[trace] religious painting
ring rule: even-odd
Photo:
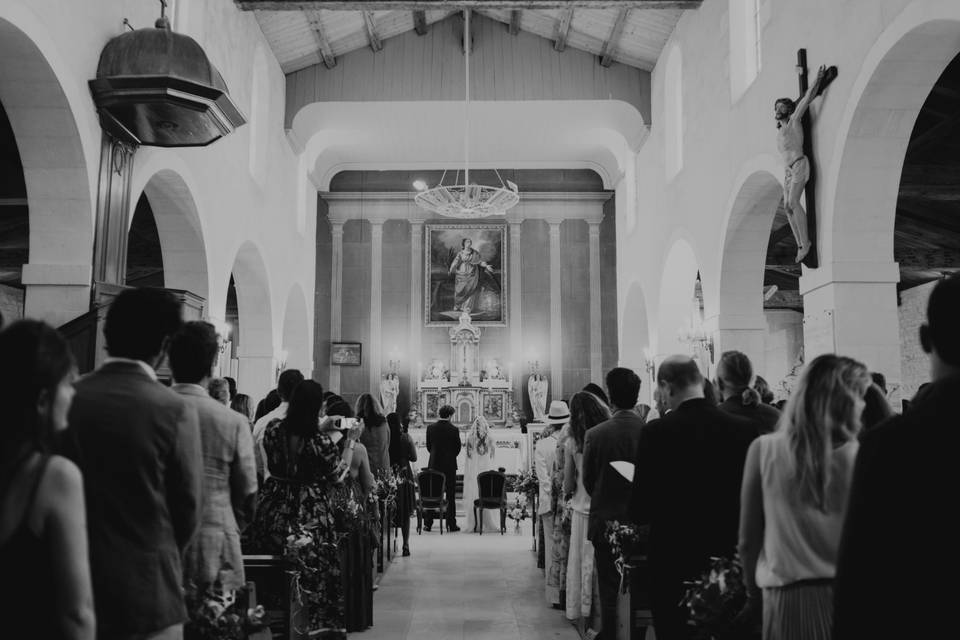
[[[443,326],[457,323],[463,313],[468,313],[473,324],[492,326],[507,326],[508,276],[506,243],[507,231],[505,225],[476,224],[472,225],[436,225],[426,225],[425,259],[424,274],[425,321],[427,326]]]
[[[495,421],[500,421],[504,420],[504,410],[503,412],[505,394],[501,393],[488,393],[484,395],[483,404],[483,411],[484,415],[488,420]]]
[[[362,345],[358,342],[333,342],[331,345],[331,364],[337,365],[358,366],[361,364],[361,351]]]

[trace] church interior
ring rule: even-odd
[[[519,484],[534,470],[537,444],[550,433],[556,407],[618,367],[631,369],[639,380],[637,405],[664,415],[658,374],[680,353],[709,381],[721,376],[721,354],[740,351],[769,386],[770,403],[784,410],[809,364],[826,353],[848,356],[883,377],[886,402],[899,415],[932,375],[920,337],[933,288],[960,269],[960,3],[952,0],[162,0],[0,0],[0,327],[25,319],[44,321],[66,338],[81,377],[109,362],[103,330],[112,302],[131,288],[163,288],[181,302],[184,321],[205,321],[215,328],[219,347],[211,378],[230,377],[254,405],[280,387],[281,372],[296,370],[353,408],[372,396],[383,414],[399,415],[422,470],[433,457],[427,425],[448,419],[462,432],[453,503],[462,532],[415,524],[409,547],[384,515],[372,565],[349,569],[373,574],[372,622],[355,634],[372,638],[595,638],[603,620],[595,583],[593,607],[569,621],[542,597],[550,566],[538,513],[526,513]],[[466,484],[477,421],[498,451],[490,469],[507,474],[504,499],[524,513],[473,539]],[[626,577],[617,630],[602,626],[600,638],[672,637],[657,626]],[[287,600],[283,622],[241,637],[324,637]],[[252,559],[246,578],[266,593],[283,571]],[[786,96],[804,112],[782,122],[775,119],[775,101]],[[165,385],[172,382],[169,364],[155,371]]]

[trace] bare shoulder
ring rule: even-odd
[[[43,481],[47,486],[48,489],[58,493],[72,493],[82,486],[83,482],[82,473],[76,464],[67,458],[59,455],[52,455],[48,462]]]

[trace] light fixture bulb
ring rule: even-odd
[[[420,191],[424,191],[427,189],[427,185],[425,181],[421,179],[418,179],[413,182],[413,186],[415,190]]]

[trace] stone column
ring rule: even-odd
[[[804,302],[804,348],[805,362],[809,364],[816,356],[826,353],[835,353],[861,360],[871,371],[882,372],[890,383],[901,383],[901,371],[899,324],[896,285],[899,281],[899,268],[897,263],[835,262],[823,264],[818,270],[806,271],[800,279],[800,289]]]
[[[562,375],[563,364],[562,351],[561,296],[561,251],[560,240],[561,220],[549,220],[550,256],[550,357],[551,383],[551,389],[550,398],[559,399],[563,398]]]
[[[410,220],[411,256],[411,284],[409,340],[409,346],[407,355],[410,374],[409,380],[410,402],[411,407],[416,406],[416,392],[420,374],[418,363],[422,362],[422,333],[424,304],[423,295],[423,222],[418,220]]]
[[[509,322],[510,356],[511,360],[514,391],[514,401],[522,408],[523,390],[526,380],[526,370],[524,363],[522,341],[522,263],[521,244],[522,218],[509,223],[510,234],[509,247],[510,264],[509,269]]]
[[[600,222],[589,221],[589,275],[590,289],[589,293],[590,315],[590,361],[591,381],[602,385],[602,340],[601,297],[600,232]]]
[[[378,395],[381,376],[382,360],[382,257],[383,221],[377,220],[370,220],[371,236],[371,248],[370,329],[369,392]]]
[[[331,234],[332,238],[331,255],[330,334],[330,341],[340,341],[341,335],[343,250],[343,222],[331,221]],[[335,392],[340,394],[340,366],[331,363],[329,374],[329,388]]]

